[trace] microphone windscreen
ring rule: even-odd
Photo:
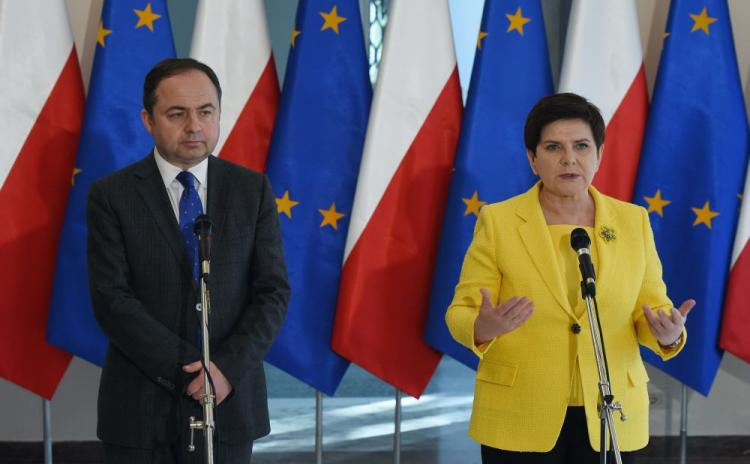
[[[212,234],[211,233],[212,223],[210,219],[207,215],[203,214],[198,216],[195,220],[194,225],[194,233],[200,237]]]
[[[582,248],[589,248],[591,241],[585,229],[581,228],[575,228],[571,233],[571,246],[574,250],[578,250]]]

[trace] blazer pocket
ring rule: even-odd
[[[478,367],[476,379],[479,380],[491,383],[507,386],[513,386],[517,377],[518,366],[511,363],[495,362],[483,360]]]
[[[628,378],[630,386],[635,387],[646,383],[650,380],[648,376],[647,372],[643,364],[637,364],[639,365],[631,366],[628,370]]]

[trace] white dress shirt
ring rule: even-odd
[[[154,147],[155,160],[165,186],[176,218],[179,224],[179,206],[180,198],[184,189],[183,185],[175,178],[183,170],[164,159],[156,147]],[[207,179],[208,157],[198,164],[192,167],[188,171],[197,179],[196,188],[205,214],[206,213],[207,185]]]

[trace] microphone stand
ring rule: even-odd
[[[621,420],[624,421],[628,418],[623,414],[621,402],[615,402],[610,383],[609,372],[597,304],[595,298],[596,294],[595,275],[589,252],[590,239],[584,229],[575,229],[571,235],[571,245],[578,255],[579,259],[579,268],[582,276],[581,285],[582,296],[585,302],[598,374],[600,426],[600,464],[607,464],[607,432],[609,432],[612,452],[614,456],[616,464],[622,464],[617,433],[614,422],[614,410],[619,411]]]
[[[587,293],[585,281],[581,281],[581,285],[586,306],[589,324],[597,367],[599,381],[598,385],[600,396],[599,400],[600,420],[600,464],[607,464],[607,432],[609,431],[612,451],[616,464],[622,464],[617,433],[614,423],[614,411],[618,409],[622,422],[627,419],[622,410],[621,402],[615,402],[610,383],[604,348],[604,343],[601,332],[598,312],[595,301],[595,295]]]
[[[189,453],[195,451],[194,438],[194,430],[203,430],[204,437],[205,459],[206,464],[214,464],[213,441],[215,426],[214,416],[215,396],[209,370],[210,365],[209,334],[210,298],[208,286],[208,280],[210,273],[210,256],[211,222],[206,215],[200,215],[195,222],[195,232],[199,239],[200,261],[200,274],[201,316],[202,364],[204,372],[204,394],[201,400],[203,411],[203,421],[196,420],[195,416],[190,416],[189,420],[190,438],[188,449]]]

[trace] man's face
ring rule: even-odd
[[[217,92],[211,80],[202,71],[192,70],[164,79],[159,83],[155,93],[156,101],[151,115],[144,109],[141,114],[144,125],[151,135],[160,154],[169,162],[185,170],[199,163],[213,151],[218,141],[220,108]]]

